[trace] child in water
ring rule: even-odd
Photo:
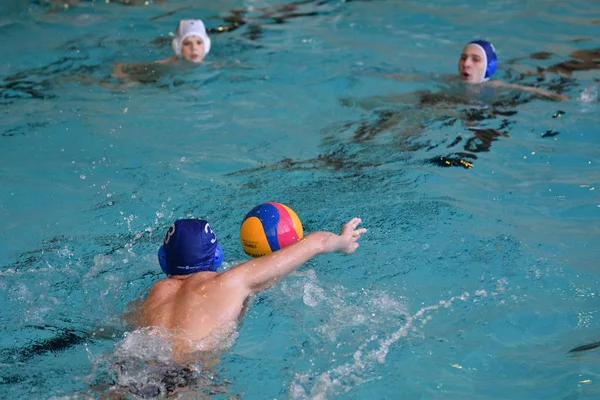
[[[427,124],[435,120],[441,121],[450,118],[461,121],[465,127],[473,129],[477,134],[482,133],[478,128],[480,120],[471,120],[471,111],[488,109],[486,113],[493,116],[499,110],[501,116],[502,109],[507,106],[514,106],[530,101],[514,96],[514,92],[528,92],[546,99],[565,101],[570,97],[540,88],[510,83],[491,79],[498,68],[496,52],[492,43],[482,40],[475,40],[465,44],[458,61],[458,74],[427,76],[411,74],[386,74],[385,77],[401,81],[430,80],[436,83],[439,89],[434,91],[425,89],[412,92],[375,96],[364,99],[342,98],[342,106],[351,107],[357,106],[368,112],[373,110],[378,120],[361,124],[355,133],[354,139],[361,141],[372,139],[382,132],[394,130],[402,137],[406,138],[418,136]],[[501,131],[494,131],[492,135],[507,135]],[[401,124],[402,129],[394,129]]]
[[[569,100],[569,97],[564,95],[555,93],[539,88],[507,83],[500,80],[489,81],[491,77],[497,69],[497,62],[496,53],[493,45],[489,42],[482,40],[476,40],[469,43],[464,47],[460,57],[458,66],[460,77],[464,83],[472,84],[485,83],[486,86],[511,89],[529,92],[561,101]]]
[[[568,96],[546,90],[541,88],[509,83],[499,80],[491,80],[492,75],[496,72],[498,66],[495,48],[491,43],[483,40],[476,40],[466,44],[461,53],[458,64],[458,74],[427,75],[399,73],[383,75],[388,78],[400,81],[413,81],[429,79],[438,83],[440,88],[438,91],[422,90],[406,93],[375,96],[365,99],[342,98],[341,103],[345,106],[358,106],[366,110],[371,110],[377,107],[402,104],[409,105],[414,104],[428,108],[426,118],[430,118],[431,107],[447,106],[453,108],[458,105],[494,104],[506,97],[506,92],[517,91],[533,93],[544,98],[561,101],[569,100]]]
[[[175,55],[166,59],[158,60],[152,63],[120,63],[115,65],[113,69],[113,76],[120,79],[133,80],[144,82],[150,82],[158,80],[160,77],[161,65],[171,64],[180,61],[197,64],[201,63],[209,52],[211,45],[211,41],[207,34],[205,26],[202,20],[181,20],[178,25],[175,37],[172,42],[172,45]]]

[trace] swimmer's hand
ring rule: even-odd
[[[361,228],[357,229],[358,225],[363,221],[359,218],[353,218],[344,225],[339,235],[331,234],[325,239],[323,246],[323,253],[338,252],[345,254],[351,254],[359,247],[359,243],[357,242],[363,234],[367,232],[367,228]]]
[[[562,94],[558,94],[554,97],[559,101],[568,101],[570,98],[567,96]]]

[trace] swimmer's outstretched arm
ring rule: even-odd
[[[118,63],[113,66],[112,72],[112,76],[116,78],[123,79],[125,79],[129,77],[129,73],[127,71],[132,68],[132,64],[128,63]]]
[[[152,67],[152,64],[167,64],[174,61],[178,60],[178,56],[173,56],[168,58],[154,61],[155,62],[147,62],[125,63],[118,63],[113,66],[112,72],[112,76],[116,78],[124,80],[128,80],[132,78],[132,75],[145,71]]]
[[[507,83],[500,80],[489,81],[490,86],[496,87],[512,89],[538,94],[542,96],[546,97],[560,101],[565,101],[570,100],[568,96],[556,93],[543,89],[539,88]]]
[[[361,222],[361,218],[354,218],[344,225],[339,235],[323,231],[310,233],[301,240],[278,251],[244,263],[223,273],[223,278],[235,283],[237,287],[243,287],[250,294],[262,291],[273,285],[316,255],[337,252],[345,254],[351,254],[359,247],[358,240],[367,230],[363,228],[357,228]]]

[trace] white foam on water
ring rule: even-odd
[[[598,101],[598,84],[594,84],[585,88],[580,95],[579,94],[578,100],[585,103],[592,103]]]
[[[374,371],[377,365],[384,364],[391,348],[402,339],[413,337],[432,319],[432,314],[441,309],[450,308],[457,301],[479,301],[489,295],[485,289],[475,290],[473,297],[467,292],[440,301],[436,304],[422,307],[413,313],[405,303],[394,298],[384,291],[363,289],[354,294],[339,284],[332,288],[325,288],[317,281],[316,274],[313,270],[293,274],[299,279],[289,279],[281,285],[282,292],[293,299],[301,298],[306,305],[313,308],[320,307],[330,310],[320,325],[313,328],[313,332],[339,347],[338,341],[348,329],[366,331],[358,343],[345,344],[355,347],[350,360],[331,367],[325,371],[316,370],[314,362],[309,371],[295,373],[288,387],[289,398],[297,400],[311,399],[320,400],[341,395],[366,382],[379,379]],[[335,359],[341,358],[333,352],[331,361],[335,364]]]
[[[213,373],[210,368],[215,359],[223,351],[230,349],[234,344],[238,336],[237,324],[233,323],[215,330],[208,338],[199,341],[189,341],[189,352],[183,356],[179,356],[174,353],[174,348],[178,338],[185,336],[184,332],[156,327],[146,327],[125,333],[123,340],[117,343],[112,352],[95,355],[86,346],[88,357],[92,363],[93,371],[87,378],[89,386],[94,386],[94,380],[100,377],[101,381],[106,382],[108,376],[112,386],[108,390],[114,390],[118,392],[119,388],[152,386],[157,387],[164,387],[163,372],[175,367],[180,368],[186,367],[205,377],[207,381],[212,381]],[[192,395],[195,389],[190,387]]]

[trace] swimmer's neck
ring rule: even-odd
[[[208,278],[213,276],[218,273],[216,272],[206,271],[202,271],[200,272],[196,272],[191,274],[183,275],[167,275],[167,279],[179,280],[180,281],[185,280],[193,276],[199,277],[203,277]]]
[[[202,60],[198,62],[191,61],[183,57],[182,57],[175,55],[168,58],[160,60],[155,61],[155,63],[160,64],[166,64],[176,62],[184,62],[190,64],[196,64],[200,65],[202,64],[204,60]]]
[[[467,92],[474,93],[480,93],[484,88],[491,87],[496,87],[498,82],[489,80],[484,80],[486,81],[468,83],[464,83]]]

